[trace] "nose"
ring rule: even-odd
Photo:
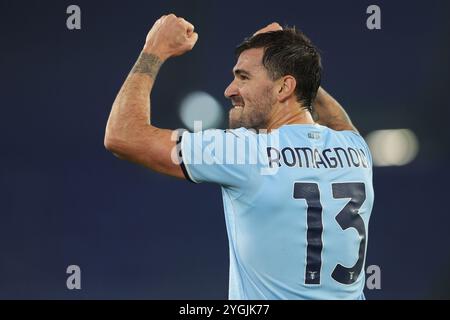
[[[224,95],[226,96],[224,97],[231,98],[233,96],[238,94],[238,90],[236,85],[234,79],[225,90]]]

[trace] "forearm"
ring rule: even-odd
[[[179,162],[176,142],[178,138],[175,131],[157,128],[151,125],[150,96],[157,74],[163,62],[170,58],[184,54],[193,48],[198,39],[198,34],[194,32],[194,26],[183,18],[179,18],[172,14],[162,16],[156,21],[147,35],[143,51],[138,59],[119,92],[113,104],[106,128],[104,143],[106,148],[120,158],[140,164],[155,171],[177,177],[185,178]]]
[[[313,108],[316,114],[318,123],[325,126],[338,131],[345,130],[352,130],[357,131],[343,107],[330,95],[320,86],[316,98],[313,103]]]
[[[105,144],[110,144],[118,145],[127,141],[129,137],[138,135],[151,128],[150,107],[150,94],[159,70],[163,62],[158,56],[152,53],[143,51],[132,69],[114,101],[107,125],[105,136]]]

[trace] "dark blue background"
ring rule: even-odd
[[[104,127],[115,95],[139,53],[151,24],[164,13],[173,12],[194,23],[200,36],[197,46],[187,55],[168,61],[161,71],[153,95],[153,124],[167,128],[183,127],[177,115],[180,100],[192,90],[205,90],[227,107],[223,92],[229,82],[234,61],[233,48],[245,37],[272,21],[298,26],[322,49],[324,69],[323,85],[346,107],[356,125],[364,135],[375,129],[410,128],[418,135],[421,148],[417,159],[406,167],[374,168],[375,203],[370,228],[366,266],[375,264],[381,267],[382,290],[366,290],[367,298],[429,298],[450,297],[450,211],[448,207],[449,117],[448,89],[449,77],[449,3],[445,1],[226,1],[1,1],[0,6],[0,123],[0,298],[81,298],[220,299],[228,297],[228,250],[220,190],[216,185],[197,185],[152,173],[145,169],[116,159],[103,148]],[[82,30],[70,32],[66,27],[66,7],[71,4],[80,5],[82,13]],[[382,14],[382,30],[371,31],[366,28],[366,8],[371,4],[379,4]],[[80,265],[82,272],[82,290],[66,289],[66,267],[71,264]]]

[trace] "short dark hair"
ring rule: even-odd
[[[234,50],[238,58],[243,51],[254,48],[264,48],[264,54],[262,62],[272,80],[276,80],[286,75],[291,75],[296,79],[297,83],[296,92],[297,100],[303,104],[311,113],[312,109],[312,103],[315,98],[320,85],[322,68],[321,63],[321,58],[318,50],[305,35],[295,28],[287,28],[283,30],[264,33],[259,34],[246,39]]]

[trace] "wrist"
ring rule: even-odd
[[[155,56],[163,63],[170,57],[161,50],[155,47],[145,44],[143,49],[142,51],[143,53]]]
[[[154,81],[163,63],[160,57],[152,51],[147,51],[143,50],[139,56],[131,72],[132,73],[144,74],[150,76]]]

